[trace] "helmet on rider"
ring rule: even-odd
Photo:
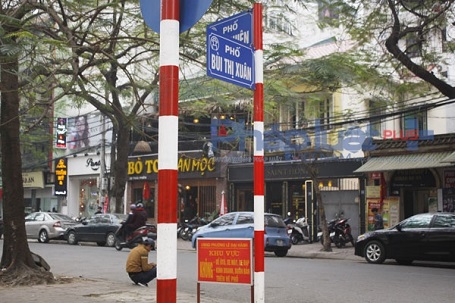
[[[143,204],[141,203],[137,203],[136,206],[137,207],[139,208],[143,208]]]

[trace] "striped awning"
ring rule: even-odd
[[[450,152],[436,152],[432,153],[408,154],[401,155],[378,157],[371,158],[366,163],[356,170],[354,171],[355,173],[388,171],[399,170],[403,170],[427,168],[447,167],[454,165],[449,162],[444,162],[445,159],[453,153]]]
[[[455,164],[455,152],[452,153],[448,156],[442,160],[442,162],[446,162],[450,163]]]

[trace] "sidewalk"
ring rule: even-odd
[[[155,302],[156,296],[156,280],[151,283],[149,287],[143,287],[122,283],[99,279],[95,280],[80,278],[67,277],[68,283],[48,285],[40,285],[28,287],[0,288],[0,297],[2,303],[16,303],[20,302],[35,303],[50,303],[55,302],[76,303],[88,303],[107,302],[111,303],[124,302],[128,302],[146,303]],[[319,243],[307,244],[294,245],[289,252],[287,257],[298,258],[343,259],[354,260],[360,260],[360,258],[354,255],[354,248],[350,245],[340,249],[332,246],[332,252],[321,252],[322,245]],[[196,291],[192,293],[177,292],[177,301],[181,303],[192,303],[197,302]],[[217,298],[208,298],[201,295],[201,303],[233,303],[233,301],[225,300]],[[178,250],[193,250],[189,241],[185,241],[178,239]],[[274,257],[274,253],[266,253],[266,258],[270,257]]]

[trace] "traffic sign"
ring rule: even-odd
[[[180,33],[184,32],[190,28],[199,21],[211,5],[212,0],[180,0]],[[161,0],[140,0],[140,6],[141,10],[144,20],[149,27],[156,32],[160,34],[161,10]]]
[[[224,37],[235,40],[249,46],[252,44],[252,30],[253,32],[252,20],[253,20],[251,11],[245,11],[227,18],[220,20],[209,25],[207,28],[216,33]]]
[[[254,53],[252,48],[234,40],[229,39],[214,32],[208,27],[207,36],[207,75],[237,85],[251,89],[254,89],[255,85],[254,68]]]

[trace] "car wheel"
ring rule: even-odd
[[[49,239],[48,234],[46,230],[41,230],[39,233],[38,237],[38,241],[41,243],[48,243],[49,241]]]
[[[109,247],[113,247],[115,245],[116,239],[114,233],[109,233],[106,238],[106,245]]]
[[[401,265],[411,265],[413,261],[414,260],[406,260],[400,259],[396,259],[396,262]]]
[[[274,252],[277,257],[285,257],[287,255],[288,251],[289,250],[279,250]]]
[[[384,262],[386,256],[385,251],[385,249],[382,243],[378,241],[371,241],[366,244],[364,252],[365,258],[367,262],[376,264],[380,264]]]
[[[74,231],[72,231],[68,233],[67,242],[68,244],[72,245],[76,245],[78,242],[76,238],[76,235]]]

